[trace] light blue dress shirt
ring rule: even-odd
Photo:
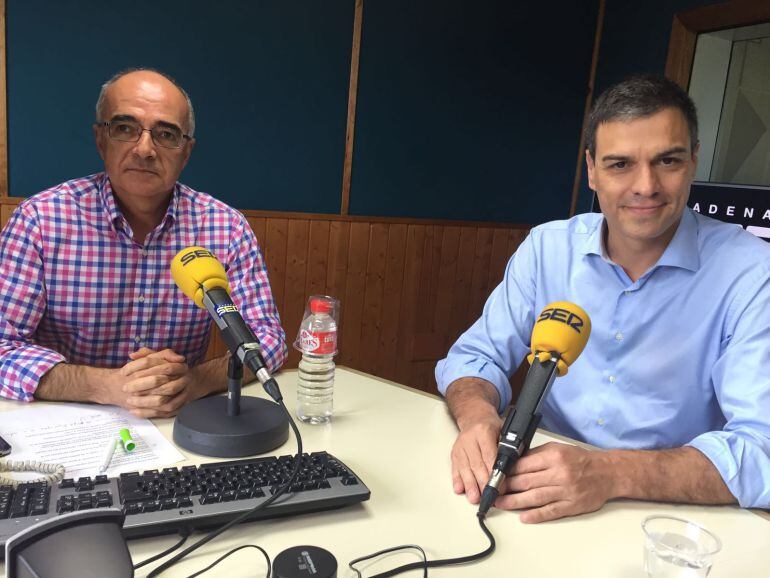
[[[608,258],[603,247],[603,215],[583,214],[566,221],[551,222],[534,228],[510,260],[502,283],[491,293],[480,318],[457,341],[436,368],[436,380],[443,395],[454,380],[468,375],[492,382],[500,393],[500,412],[512,401],[509,377],[528,353],[531,331],[537,315],[549,302],[567,300],[582,306],[592,319],[592,332],[586,348],[564,377],[557,379],[542,406],[542,428],[605,448],[661,449],[690,445],[700,450],[712,461],[741,506],[770,508],[770,245],[734,225],[722,223],[686,209],[675,236],[656,265],[635,282]]]

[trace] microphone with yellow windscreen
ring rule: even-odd
[[[209,250],[199,246],[183,248],[173,259],[171,265],[172,278],[183,293],[199,307],[207,311],[216,324],[231,354],[228,363],[228,397],[211,396],[198,399],[184,406],[176,417],[173,432],[173,439],[177,445],[199,454],[221,457],[240,457],[262,453],[280,446],[288,437],[288,419],[278,384],[270,374],[260,350],[259,340],[230,297],[230,289],[225,268]],[[252,371],[268,393],[280,406],[266,400],[249,396],[241,398],[241,385],[244,365]]]
[[[508,414],[501,430],[497,455],[489,482],[483,491],[478,514],[483,517],[497,498],[502,480],[511,473],[516,462],[527,450],[541,418],[539,409],[557,375],[562,376],[566,374],[569,367],[583,351],[590,335],[591,327],[590,319],[585,310],[573,303],[561,301],[548,304],[540,314],[534,326],[530,342],[531,352],[527,358],[531,365],[515,406]]]
[[[229,294],[230,290],[225,270],[223,266],[209,250],[198,246],[191,246],[180,251],[173,259],[171,265],[172,278],[185,295],[195,302],[198,307],[205,309],[204,300],[205,292],[217,288],[223,289]]]
[[[550,359],[554,353],[558,356],[557,367],[558,376],[564,376],[568,371],[568,366],[572,364],[582,352],[586,345],[591,331],[591,324],[589,316],[582,308],[573,303],[561,301],[549,304],[543,310],[534,326],[531,338],[531,352],[526,359],[532,365],[536,356],[543,363]]]

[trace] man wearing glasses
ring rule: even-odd
[[[209,338],[210,318],[178,290],[170,276],[170,261],[176,253],[187,246],[200,245],[212,251],[227,269],[234,301],[260,341],[270,371],[278,369],[286,357],[285,337],[271,294],[265,264],[254,234],[242,214],[212,197],[177,182],[194,146],[195,115],[188,94],[174,80],[154,70],[135,69],[119,73],[103,85],[96,107],[95,140],[106,171],[57,185],[21,203],[0,235],[0,396],[29,401],[36,399],[94,402],[121,406],[144,418],[174,415],[184,403],[226,388],[226,357],[203,362]]]

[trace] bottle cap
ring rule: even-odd
[[[320,299],[312,299],[310,302],[310,308],[311,312],[315,314],[320,313],[324,313],[328,314],[331,312],[333,307],[331,302],[327,300],[318,298]]]

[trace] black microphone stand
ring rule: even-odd
[[[228,387],[227,397],[214,395],[196,400],[184,406],[175,419],[173,430],[173,440],[180,447],[198,454],[216,457],[243,457],[268,452],[280,446],[288,439],[289,431],[288,418],[279,404],[263,398],[241,395],[243,372],[243,364],[237,355],[230,355],[227,369]]]
[[[228,364],[228,394],[227,415],[231,417],[239,416],[240,412],[241,386],[243,374],[243,364],[239,358],[231,355]]]

